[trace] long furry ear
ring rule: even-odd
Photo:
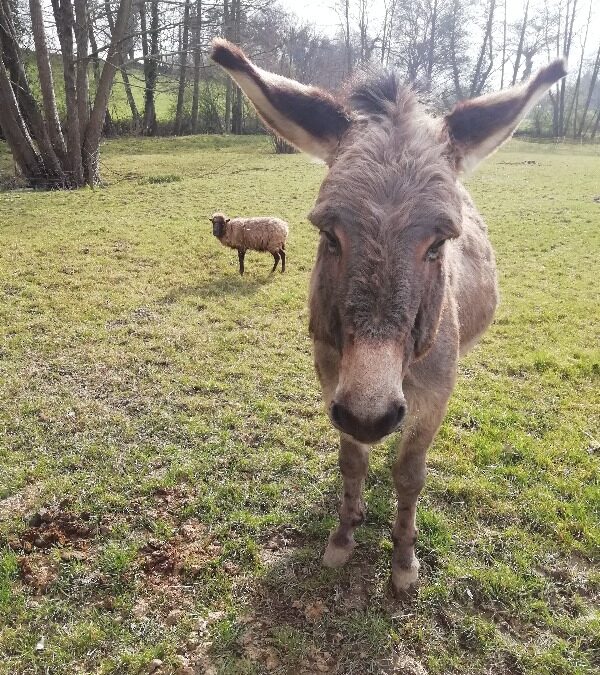
[[[476,167],[483,159],[493,152],[510,137],[520,122],[553,84],[567,75],[565,59],[558,59],[543,68],[525,84],[500,92],[486,95],[459,103],[445,118],[445,123],[452,145],[458,171],[469,171]]]
[[[252,63],[240,48],[223,39],[214,39],[211,57],[214,61],[226,70],[248,97],[265,123],[279,135],[300,149],[329,163],[341,137],[348,127],[350,122],[349,116],[343,106],[335,100],[331,94],[319,88],[305,85],[298,82],[263,70]]]

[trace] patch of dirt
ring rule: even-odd
[[[189,519],[182,524],[175,535],[166,542],[151,539],[140,549],[142,570],[149,576],[175,576],[183,573],[193,575],[201,571],[206,563],[217,558],[221,553],[222,547],[197,519]]]
[[[427,671],[421,663],[411,656],[401,653],[403,654],[395,654],[391,666],[387,671],[389,673],[395,675],[428,675]]]
[[[302,546],[303,544],[302,536],[297,532],[289,528],[282,528],[282,529],[270,534],[269,538],[264,542],[259,555],[262,563],[267,566],[272,566]]]
[[[538,162],[534,160],[525,160],[521,161],[505,161],[499,162],[499,164],[504,165],[538,165]]]
[[[21,550],[26,553],[30,553],[36,549],[46,550],[53,547],[69,545],[76,548],[87,548],[87,541],[98,534],[98,524],[92,521],[90,513],[83,513],[79,515],[67,510],[63,510],[59,505],[48,508],[42,508],[31,517],[29,523],[30,527],[23,532],[19,537],[8,541],[8,546],[14,550]]]
[[[56,564],[43,554],[36,553],[28,556],[21,556],[18,560],[19,570],[22,581],[32,589],[35,594],[44,594],[58,577],[58,569]]]

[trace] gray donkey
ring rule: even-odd
[[[314,345],[314,360],[329,417],[340,433],[339,463],[343,479],[343,495],[339,512],[339,525],[330,535],[322,563],[333,568],[345,564],[355,547],[354,530],[364,519],[363,487],[368,467],[369,447],[403,426],[393,473],[398,500],[397,516],[393,530],[392,587],[399,594],[417,582],[419,566],[414,550],[417,534],[415,522],[417,500],[426,476],[426,453],[443,420],[455,382],[457,359],[475,343],[493,319],[498,296],[494,255],[485,225],[459,179],[509,138],[522,118],[553,84],[566,75],[564,60],[555,60],[522,86],[459,103],[446,117],[435,118],[426,113],[413,92],[390,73],[362,77],[344,98],[259,69],[234,45],[221,39],[214,41],[212,57],[238,83],[266,123],[280,136],[327,163],[329,169],[309,218],[321,234],[310,290],[310,330]]]

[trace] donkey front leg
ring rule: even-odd
[[[426,472],[425,460],[428,443],[425,447],[414,447],[414,439],[410,438],[406,443],[403,438],[401,443],[400,454],[392,469],[394,482],[397,493],[397,516],[392,532],[392,538],[394,547],[392,559],[392,585],[395,593],[405,592],[418,581],[419,563],[414,551],[414,547],[417,539],[416,516],[416,509],[418,497],[424,485]]]
[[[343,479],[343,495],[339,510],[339,525],[330,535],[327,547],[323,557],[323,565],[327,567],[338,567],[344,565],[350,557],[355,546],[354,531],[364,521],[365,511],[362,493],[368,468],[369,447],[358,442],[345,434],[340,435],[339,464]]]
[[[408,420],[401,436],[398,457],[392,469],[393,477],[397,493],[397,516],[392,532],[394,548],[392,560],[392,589],[399,594],[406,591],[418,581],[419,563],[414,550],[418,532],[416,526],[416,510],[418,497],[425,483],[426,471],[426,453],[437,432],[445,414],[453,377],[448,376],[448,387],[442,387],[436,392],[429,392],[418,391],[409,386],[405,389],[410,409],[417,411],[414,416]]]

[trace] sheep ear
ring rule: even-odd
[[[231,219],[230,218],[226,218],[228,219],[225,219],[225,223],[229,223]]]
[[[500,92],[486,95],[459,103],[445,118],[445,125],[449,135],[456,164],[459,171],[470,171],[509,138],[524,117],[554,83],[567,75],[565,59],[558,59],[539,71],[536,75],[525,84]]]
[[[323,160],[330,162],[341,137],[348,127],[350,122],[348,112],[328,92],[263,70],[252,63],[240,48],[223,39],[214,39],[211,57],[216,63],[223,67],[242,89],[266,124],[279,135],[300,149]]]

